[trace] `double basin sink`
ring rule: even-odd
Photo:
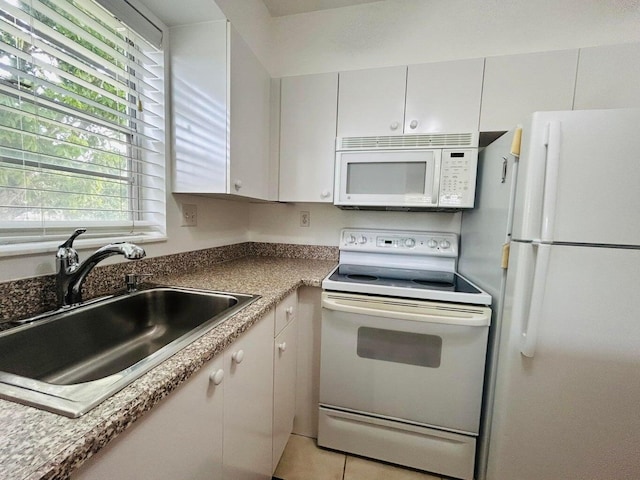
[[[72,417],[80,416],[227,319],[250,304],[258,296],[167,287],[157,287],[150,289],[104,299],[39,317],[0,334],[0,397]]]

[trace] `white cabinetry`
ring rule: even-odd
[[[576,86],[574,109],[640,108],[640,43],[594,47],[581,49]]]
[[[223,382],[221,374],[223,362],[221,356],[211,361],[136,423],[80,467],[72,476],[73,480],[149,479],[160,480],[174,480],[178,478],[187,478],[193,480],[222,480],[223,404]]]
[[[467,60],[344,72],[340,73],[338,112],[338,136],[382,136],[408,134],[473,132],[478,130],[484,58]]]
[[[399,135],[403,133],[405,95],[407,67],[403,66],[342,72],[339,75],[338,119],[337,137],[361,136],[375,136]]]
[[[407,76],[406,109],[404,128],[404,134],[421,133],[458,133],[478,131],[484,62],[482,58],[477,59],[423,64],[409,66]]]
[[[230,194],[259,199],[270,199],[269,180],[271,166],[269,160],[269,114],[270,76],[239,35],[226,20],[175,27],[170,31],[171,47],[172,109],[174,141],[173,193]]]
[[[338,73],[333,73],[282,78],[281,84],[281,102],[279,200],[287,202],[333,202],[333,178],[335,155],[336,122],[338,89]]]
[[[486,59],[485,65],[480,122],[480,131],[502,131],[509,130],[525,120],[528,115],[535,111],[556,110],[572,110],[578,60],[578,49],[527,54],[490,57]]]
[[[296,367],[297,345],[297,292],[293,292],[277,306],[276,311],[274,350],[274,402],[273,425],[273,455],[272,468],[274,472],[281,457],[293,428],[296,405]]]
[[[223,467],[225,479],[243,480],[248,479],[271,479],[272,471],[272,427],[273,405],[273,354],[274,310],[270,312],[248,331],[241,336],[224,352],[224,367],[225,373]]]

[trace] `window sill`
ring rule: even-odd
[[[101,247],[110,243],[121,242],[129,242],[139,244],[145,244],[163,242],[168,240],[167,235],[155,234],[148,234],[144,235],[138,234],[113,237],[100,237],[85,239],[76,239],[74,243],[74,249],[79,250]],[[0,258],[41,254],[57,252],[59,245],[64,241],[57,240],[53,241],[46,241],[27,243],[20,243],[0,245]]]

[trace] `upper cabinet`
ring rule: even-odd
[[[271,167],[269,157],[270,76],[240,36],[227,21],[215,21],[171,28],[171,58],[173,138],[173,193],[229,194],[258,199],[272,200],[269,186]]]
[[[523,122],[528,115],[535,111],[554,110],[572,110],[578,55],[578,49],[527,54],[492,57],[486,58],[480,122],[480,131],[502,131],[511,129]]]
[[[340,73],[337,136],[379,136],[425,133],[457,133],[478,131],[484,59],[467,60],[344,72]]]
[[[581,49],[577,77],[574,109],[622,108],[640,108],[640,43],[595,47]]]
[[[339,75],[338,118],[337,137],[399,135],[403,133],[407,66],[342,72]]]
[[[404,133],[461,133],[478,131],[478,124],[480,112],[484,58],[467,60],[413,65],[408,66],[406,96],[406,109],[404,125]]]
[[[279,200],[289,202],[333,202],[333,185],[338,85],[338,73],[284,77],[281,82],[280,158],[279,189]]]

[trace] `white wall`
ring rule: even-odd
[[[346,227],[386,228],[442,231],[460,233],[461,213],[390,212],[376,211],[359,211],[341,210],[332,205],[312,203],[288,204],[251,204],[250,211],[249,237],[250,241],[322,245],[338,245],[340,229]],[[309,211],[311,220],[309,227],[300,227],[300,211]]]
[[[284,76],[459,59],[640,41],[640,0],[388,0],[374,3],[275,18],[272,23],[276,55],[270,68],[274,76]]]

